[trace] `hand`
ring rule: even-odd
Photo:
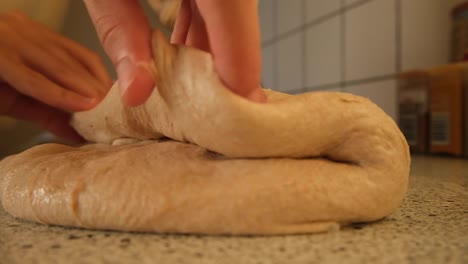
[[[260,88],[261,63],[260,38],[256,0],[233,1],[213,0],[183,0],[171,40],[175,44],[182,44],[195,47],[212,53],[217,71],[222,81],[234,92],[253,101],[265,102],[265,95]],[[84,0],[105,50],[110,57],[117,70],[123,102],[130,106],[135,106],[144,102],[150,95],[154,85],[151,74],[142,65],[151,60],[151,29],[137,0],[106,1],[96,0]]]
[[[261,58],[260,37],[258,15],[258,0],[231,1],[217,0],[182,0],[171,40],[173,44],[185,44],[212,53],[216,69],[223,83],[236,93],[253,101],[262,102],[266,101],[266,97],[260,86],[261,70]]]
[[[95,106],[104,97],[111,85],[111,81],[99,57],[94,53],[76,43],[57,34],[40,24],[17,12],[0,13],[0,74],[0,115],[6,115],[35,122],[41,126],[60,136],[76,140],[78,136],[68,124],[69,112],[87,110]]]

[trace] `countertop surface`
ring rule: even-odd
[[[413,160],[408,193],[402,206],[397,212],[381,221],[368,224],[357,224],[328,233],[304,235],[256,237],[168,235],[98,231],[40,225],[16,219],[10,216],[0,206],[0,263],[253,263],[257,264],[274,263],[468,263],[468,160],[415,156]]]

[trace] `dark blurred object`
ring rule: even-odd
[[[34,124],[24,121],[16,120],[0,116],[0,160],[6,156],[16,154],[36,145],[48,143],[59,143],[68,145],[72,145],[72,143],[62,139],[58,138],[51,134],[39,128]]]
[[[463,138],[464,142],[464,157],[467,157],[468,159],[468,70],[466,73],[465,71],[464,88],[464,102],[463,100],[464,108],[464,118],[463,116],[464,128]]]
[[[453,62],[468,61],[468,1],[464,1],[464,2],[456,6],[452,10],[452,45],[451,58]]]
[[[20,152],[31,146],[30,142],[42,132],[38,127],[30,123],[16,120],[5,117],[0,117],[0,159],[2,157]]]
[[[457,156],[462,156],[464,147],[463,130],[464,130],[463,121],[464,110],[463,105],[464,93],[466,89],[467,69],[468,64],[464,63],[457,63],[433,68],[429,70],[430,78],[431,101],[430,108],[430,153],[442,153],[451,154]]]
[[[415,70],[406,72],[400,74],[399,79],[398,101],[399,103],[399,125],[408,142],[412,153],[427,153],[429,142],[428,138],[429,110],[429,75],[425,72],[421,70]]]
[[[399,79],[399,125],[408,142],[412,153],[425,153],[448,154],[456,156],[468,155],[468,63],[456,63],[432,68],[409,71],[400,74]]]

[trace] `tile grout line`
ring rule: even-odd
[[[300,63],[302,74],[301,78],[302,86],[298,88],[289,90],[288,93],[297,93],[306,92],[310,90],[314,91],[318,90],[338,88],[343,92],[347,86],[361,84],[365,84],[393,79],[395,79],[396,74],[390,74],[346,81],[346,29],[346,12],[374,0],[363,0],[347,7],[345,5],[345,0],[341,0],[339,9],[321,17],[307,24],[305,7],[306,5],[305,0],[302,3],[302,22],[300,26],[278,36],[278,24],[277,19],[279,10],[277,0],[272,1],[273,7],[273,20],[272,24],[274,37],[268,41],[268,45],[272,45],[273,59],[273,84],[271,88],[278,91],[282,87],[277,87],[278,77],[278,42],[295,34],[301,34],[301,48],[302,54]],[[307,42],[306,33],[307,29],[313,26],[329,20],[336,17],[338,14],[341,24],[340,33],[341,37],[340,42],[340,61],[341,59],[340,80],[336,83],[332,83],[307,87],[306,80],[308,64],[305,56],[307,53]],[[396,17],[397,17],[396,25],[397,29],[395,33],[397,41],[401,46],[400,16],[401,16],[400,8],[401,0],[396,0],[395,7],[397,11]],[[401,47],[397,45],[395,69],[401,68]]]
[[[395,43],[396,52],[395,57],[395,71],[397,74],[401,72],[402,68],[402,17],[401,0],[395,0]]]
[[[394,79],[396,75],[392,73],[392,74],[383,75],[375,76],[367,78],[357,79],[349,81],[346,82],[347,87],[348,86],[360,84],[367,84],[369,83],[382,81]]]
[[[361,0],[347,6],[343,6],[345,11],[348,11],[355,8],[360,7],[360,6],[372,1],[374,0]],[[343,3],[344,5],[344,2]]]
[[[334,11],[332,12],[307,23],[305,22],[303,23],[299,26],[289,30],[281,34],[263,42],[261,46],[267,46],[273,44],[278,41],[289,37],[306,29],[311,27],[322,23],[338,15],[340,11]]]
[[[270,39],[266,40],[261,43],[262,47],[268,46],[274,44],[280,40],[287,38],[301,31],[311,27],[315,26],[335,17],[340,15],[343,13],[361,6],[361,5],[374,0],[364,0],[357,2],[348,6],[342,6],[343,10],[338,9],[315,19],[310,22],[305,23],[298,27],[289,30],[277,36],[276,35]],[[273,0],[275,7],[277,2]]]
[[[278,90],[277,81],[278,83],[278,77],[277,79],[278,73],[278,57],[277,50],[278,52],[277,42],[279,41],[276,41],[273,46],[271,51],[273,55],[272,61],[273,63],[273,71],[272,82],[273,82],[270,88],[276,90]],[[273,13],[272,15],[273,19],[272,24],[273,30],[273,34],[276,38],[277,30],[277,12],[278,14],[277,7],[277,0],[272,0],[273,9]]]
[[[344,11],[345,4],[345,0],[341,0],[340,3],[340,25],[341,23],[340,32],[340,80],[339,84],[340,88],[341,91],[345,91],[345,87],[346,65],[346,32],[345,9]]]
[[[340,82],[336,82],[336,83],[323,84],[314,86],[306,87],[307,91],[313,91],[324,90],[336,88],[340,88],[341,83]]]
[[[396,74],[395,78],[396,82],[396,90],[395,88],[396,98],[394,104],[397,120],[399,117],[399,91],[398,87],[399,85],[398,80],[398,76],[402,70],[402,21],[402,0],[395,0],[395,46],[395,70]]]
[[[347,82],[348,87],[349,86],[361,84],[367,84],[372,83],[389,80],[395,79],[396,74],[388,74],[386,75],[382,75],[359,79],[352,80]],[[341,88],[341,82],[337,82],[335,83],[331,83],[314,86],[306,87],[307,90],[315,90],[313,91],[324,89]]]
[[[301,60],[301,68],[302,74],[301,78],[302,78],[301,82],[302,82],[301,86],[302,92],[306,92],[306,78],[308,70],[307,69],[308,64],[307,61],[307,47],[306,30],[307,29],[303,28],[301,36],[302,53]],[[302,0],[302,25],[305,25],[306,21],[306,0]]]
[[[346,87],[349,86],[359,84],[370,83],[366,81],[360,81],[363,80],[372,80],[374,79],[379,80],[379,76],[375,77],[365,78],[356,80],[352,80],[350,81],[346,80],[346,53],[346,35],[347,31],[346,22],[346,16],[348,12],[356,8],[356,7],[360,7],[373,1],[375,0],[363,0],[353,4],[347,7],[345,5],[345,0],[342,0],[343,8],[342,12],[343,20],[342,18],[343,28],[343,35],[342,33],[343,41],[342,43],[343,47],[343,57],[344,55],[343,61],[342,68],[343,66],[342,86],[342,90],[346,92]],[[390,76],[388,75],[382,75],[385,76]]]

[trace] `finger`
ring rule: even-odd
[[[191,4],[190,9],[191,13],[190,15],[191,19],[189,29],[186,40],[186,45],[188,46],[195,47],[206,52],[210,52],[210,45],[208,35],[206,28],[205,22],[202,17],[195,1],[191,0]]]
[[[154,86],[154,80],[151,73],[147,69],[145,65],[149,65],[151,62],[142,62],[135,64],[129,60],[125,59],[118,63],[117,68],[117,72],[119,79],[119,87],[122,98],[123,103],[128,106],[137,106],[145,102],[148,97],[150,96]]]
[[[209,45],[213,55],[216,69],[220,77],[225,84],[236,93],[240,95],[256,101],[265,101],[265,97],[263,92],[260,88],[261,64],[260,38],[257,5],[257,1],[230,1],[208,0],[195,0],[201,15],[205,23],[209,38]]]
[[[98,90],[99,98],[103,98],[108,92],[112,86],[113,83],[111,78],[100,57],[96,54],[90,51],[81,53],[77,50],[67,49],[66,46],[64,50],[60,49],[56,49],[57,55],[64,58],[65,62],[70,61],[76,62],[77,63],[70,64],[71,70],[76,73],[73,75],[76,77],[83,76],[83,79],[89,80],[90,84],[93,85],[91,89]],[[78,85],[78,82],[74,83]]]
[[[109,1],[95,0],[84,0],[96,29],[101,42],[103,46],[116,68],[119,79],[119,84],[120,90],[124,103],[131,106],[137,105],[142,103],[150,96],[154,84],[151,74],[140,64],[149,63],[152,57],[151,50],[151,30],[148,22],[140,6],[138,1],[132,0]]]
[[[5,87],[0,87],[0,115],[6,115],[18,119],[26,120],[35,123],[41,127],[60,137],[77,142],[82,142],[83,140],[81,136],[69,125],[69,121],[70,117],[69,114],[41,103],[23,95],[22,95],[11,88],[3,86]]]
[[[104,97],[105,91],[104,85],[90,74],[77,60],[68,55],[58,47],[47,47],[47,50],[43,50],[39,47],[30,47],[22,54],[24,63],[25,63],[32,69],[42,74],[48,79],[66,89],[77,93],[86,97],[100,99]]]
[[[182,1],[173,31],[171,35],[171,43],[176,44],[184,44],[186,43],[187,35],[188,33],[191,20],[191,5],[190,0],[182,0]]]
[[[0,69],[1,79],[10,84],[15,84],[15,89],[19,92],[53,107],[68,111],[81,111],[88,110],[95,106],[99,101],[94,98],[88,98],[71,91],[52,82],[42,75],[23,64],[16,59],[7,58],[3,55],[0,59]]]
[[[96,53],[77,43],[69,39],[58,36],[61,40],[62,46],[64,49],[68,51],[68,55],[70,55],[77,60],[96,78],[100,81],[104,88],[103,92],[106,94],[112,85],[112,80],[102,60]]]
[[[108,92],[106,86],[111,87],[110,77],[106,74],[99,80],[87,67],[83,65],[81,61],[96,61],[97,69],[106,72],[104,67],[96,54],[94,59],[89,53],[94,54],[91,52],[86,53],[81,51],[86,49],[77,43],[59,35],[41,24],[34,21],[19,13],[13,12],[3,16],[3,20],[17,29],[14,33],[10,34],[10,38],[15,39],[15,41],[11,40],[9,44],[22,49],[21,54],[26,56],[25,60],[35,68],[42,71],[46,70],[49,78],[53,78],[57,81],[62,81],[62,85],[84,95],[91,97],[102,97]],[[69,47],[73,47],[72,52],[68,52]],[[70,55],[75,53],[75,56]]]

